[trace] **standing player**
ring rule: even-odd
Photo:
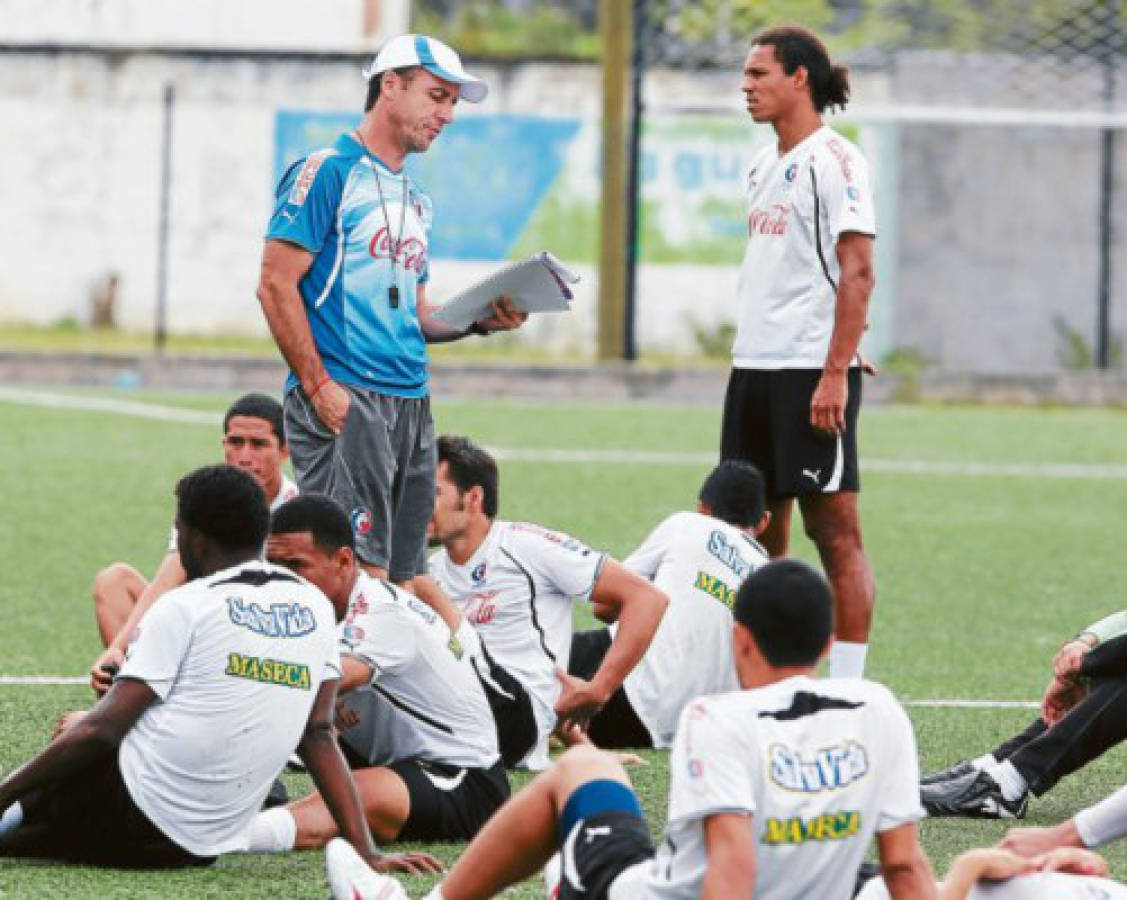
[[[150,583],[132,565],[117,561],[99,572],[94,581],[93,592],[95,614],[102,639],[107,648],[91,667],[91,685],[99,695],[109,689],[114,667],[119,667],[124,660],[124,653],[136,625],[155,600],[164,593],[185,583],[186,574],[178,553],[176,531],[173,527],[165,555]],[[246,471],[256,479],[265,491],[270,508],[274,509],[297,494],[297,488],[285,475],[282,468],[288,456],[283,426],[282,405],[268,395],[252,393],[239,397],[224,414],[222,444],[225,462]]]
[[[297,748],[348,839],[369,863],[378,867],[433,868],[434,861],[382,858],[370,843],[356,791],[332,734],[332,717],[340,671],[335,622],[345,609],[335,608],[320,591],[286,571],[259,561],[270,517],[262,488],[248,475],[231,466],[213,466],[192,472],[178,483],[176,524],[179,552],[190,583],[168,593],[147,614],[111,689],[85,717],[57,737],[45,750],[0,783],[2,853],[17,855],[40,855],[102,865],[150,867],[209,865],[218,855],[241,848],[243,834],[289,754]]]
[[[681,710],[695,697],[738,688],[732,653],[732,608],[740,583],[769,560],[755,538],[767,525],[762,474],[743,461],[723,461],[708,476],[701,487],[696,512],[678,512],[662,521],[623,565],[650,580],[670,598],[670,604],[649,648],[618,691],[591,721],[587,730],[592,742],[601,747],[671,747]],[[573,638],[569,667],[571,674],[590,679],[611,644],[616,626],[578,633]]]
[[[353,773],[371,832],[380,843],[398,840],[441,841],[469,839],[509,796],[509,783],[499,756],[496,731],[489,705],[469,658],[438,614],[409,593],[368,575],[356,566],[353,535],[347,515],[331,497],[307,493],[279,509],[272,519],[268,558],[315,584],[339,607],[348,610],[340,641],[342,673],[339,718],[341,741],[356,768]],[[251,828],[247,849],[253,852],[276,852],[323,847],[340,832],[326,797],[317,792],[285,807],[260,813]]]
[[[773,558],[787,554],[793,500],[797,496],[806,530],[815,543],[835,595],[836,639],[830,655],[830,675],[862,676],[875,594],[874,577],[863,549],[858,505],[857,420],[861,397],[859,346],[874,281],[872,259],[874,212],[866,163],[855,146],[822,123],[821,114],[832,106],[845,107],[849,94],[847,71],[832,64],[823,43],[805,28],[784,25],[757,34],[746,62],[742,87],[752,119],[772,124],[778,141],[762,150],[752,163],[748,179],[749,239],[739,278],[739,320],[722,426],[721,457],[749,459],[766,477],[771,522],[761,539]]]
[[[907,717],[886,688],[864,680],[815,679],[812,671],[832,638],[832,601],[826,580],[800,561],[784,560],[765,565],[741,585],[735,605],[734,650],[742,691],[696,699],[682,714],[670,760],[670,799],[666,838],[655,853],[638,801],[622,768],[607,754],[585,747],[574,748],[509,802],[481,831],[428,900],[469,900],[490,897],[542,868],[558,847],[562,857],[559,900],[606,898],[793,897],[848,900],[869,842],[876,837],[884,877],[893,897],[935,898],[935,884],[917,835],[918,804],[915,740]]]
[[[558,722],[583,725],[604,706],[646,651],[669,601],[658,588],[607,556],[591,549],[572,537],[533,524],[498,521],[498,469],[491,455],[464,437],[441,436],[438,442],[437,492],[432,525],[433,538],[444,546],[431,560],[431,573],[471,624],[494,659],[523,684],[531,695],[540,738],[523,763],[529,769],[543,769],[548,763],[548,738]],[[572,633],[573,603],[590,600],[596,617],[617,623],[616,633],[600,664],[588,679],[567,675]]]
[[[434,38],[404,34],[387,42],[365,74],[369,86],[362,124],[290,168],[278,185],[276,209],[267,230],[258,294],[266,319],[290,371],[285,390],[286,428],[300,489],[330,494],[348,510],[357,536],[359,557],[370,573],[403,584],[426,570],[426,529],[434,501],[434,440],[428,393],[426,344],[518,327],[528,317],[504,297],[494,301],[493,314],[465,331],[453,331],[435,320],[426,293],[431,203],[402,170],[407,154],[425,151],[452,119],[458,99],[479,103],[487,93],[485,82],[465,72],[456,52]]]

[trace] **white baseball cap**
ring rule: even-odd
[[[480,102],[487,96],[488,88],[484,81],[466,72],[458,55],[452,48],[434,38],[415,34],[406,34],[394,37],[384,45],[368,67],[363,70],[364,79],[369,80],[374,76],[388,70],[404,67],[421,66],[439,78],[461,86],[460,97],[472,103]]]

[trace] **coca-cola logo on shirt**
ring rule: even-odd
[[[789,212],[791,208],[789,204],[775,204],[767,209],[753,209],[749,215],[748,224],[749,237],[756,234],[771,235],[783,235],[787,232]]]
[[[427,262],[427,244],[415,237],[402,238],[396,241],[389,238],[389,229],[385,226],[379,229],[370,241],[368,250],[371,257],[377,259],[390,259],[394,256],[397,263],[406,271],[412,271],[419,275],[425,270]]]

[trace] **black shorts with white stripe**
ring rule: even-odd
[[[655,852],[646,822],[634,813],[623,810],[608,810],[578,821],[564,840],[561,849],[561,873],[558,900],[603,900],[615,880],[628,868],[653,858]]]
[[[721,443],[721,459],[744,459],[755,465],[764,475],[768,497],[773,499],[826,493],[857,492],[860,488],[857,447],[857,425],[862,393],[860,368],[849,369],[847,377],[848,395],[845,412],[845,433],[835,438],[815,430],[810,421],[811,399],[822,373],[821,369],[732,369],[725,399]]]
[[[410,800],[410,811],[397,839],[401,841],[446,841],[471,839],[488,819],[509,797],[510,789],[504,765],[500,760],[488,768],[465,768],[416,759],[406,759],[392,763],[387,767],[400,776],[406,784]]]

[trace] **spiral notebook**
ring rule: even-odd
[[[573,295],[568,285],[578,283],[579,277],[549,252],[543,251],[499,270],[451,298],[434,312],[434,318],[450,327],[463,329],[490,315],[490,302],[502,294],[507,294],[520,309],[532,313],[569,310]]]

